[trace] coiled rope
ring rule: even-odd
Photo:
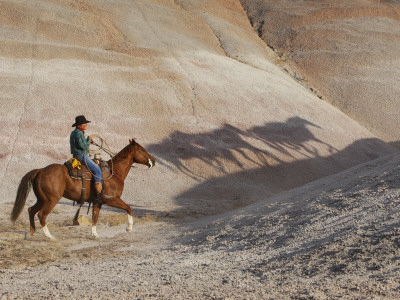
[[[93,138],[91,139],[96,138],[100,140],[100,144],[93,142],[93,144],[89,144],[89,154],[93,155],[99,153],[100,149],[101,150],[108,154],[111,158],[111,169],[110,176],[107,178],[102,178],[98,177],[94,174],[92,173],[85,160],[85,164],[89,171],[92,175],[95,178],[103,180],[107,180],[111,178],[114,174],[114,160],[115,154],[111,151],[109,146],[107,142],[99,135],[97,134],[92,134],[94,135],[89,135]],[[92,149],[90,146],[93,145],[97,147],[97,148]]]
[[[112,158],[116,155],[111,151],[109,146],[107,142],[99,135],[98,134],[94,134],[90,136],[93,138],[98,138],[100,141],[100,145],[95,142],[93,144],[89,145],[89,152],[90,154],[94,154],[98,153],[99,150],[103,150],[105,152]],[[90,148],[91,145],[97,146],[97,148],[93,149]],[[105,144],[106,148],[104,146]]]

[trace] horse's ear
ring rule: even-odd
[[[129,138],[129,143],[132,144],[132,140],[130,139]]]
[[[134,139],[129,139],[130,144],[135,145],[136,143]]]

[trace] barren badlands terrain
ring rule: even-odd
[[[342,1],[309,1],[241,0],[255,29],[263,39],[281,58],[298,71],[297,78],[312,85],[313,91],[337,107],[384,140],[394,143],[398,142],[400,135],[398,116],[400,111],[398,107],[400,87],[398,83],[400,62],[399,58],[400,34],[400,2],[391,0],[373,1],[358,0]]]
[[[28,1],[0,1],[0,206],[0,299],[78,298],[83,299],[334,299],[400,299],[399,156],[396,146],[399,137],[398,90],[398,3],[394,1],[328,1],[192,0],[42,0]],[[48,218],[48,228],[57,240],[49,241],[40,229],[30,238],[27,209],[35,203],[34,193],[29,195],[25,209],[14,226],[9,219],[19,182],[28,171],[54,163],[63,164],[69,157],[69,136],[75,116],[82,114],[91,120],[86,134],[99,134],[115,153],[135,138],[156,160],[156,166],[149,170],[142,166],[134,166],[126,179],[123,198],[134,210],[134,231],[126,233],[127,216],[121,211],[103,205],[98,228],[99,240],[90,235],[90,216],[82,209],[79,226],[73,226],[72,220],[77,207],[63,197]],[[314,34],[319,34],[318,42],[312,43]]]

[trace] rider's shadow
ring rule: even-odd
[[[246,165],[254,165],[262,167],[284,163],[283,157],[289,157],[295,160],[299,157],[308,159],[321,156],[320,150],[333,154],[338,151],[331,145],[317,138],[312,131],[321,129],[321,127],[305,119],[298,117],[292,117],[283,122],[275,122],[267,123],[261,126],[254,126],[244,130],[225,123],[221,128],[206,132],[193,134],[176,131],[160,143],[147,146],[149,153],[157,155],[160,165],[164,165],[172,171],[175,169],[201,182],[202,176],[190,167],[191,160],[197,160],[201,163],[213,167],[226,174],[231,174],[230,170],[226,168],[227,163],[238,169],[246,170]]]
[[[179,206],[176,213],[199,214],[212,214],[244,206],[267,198],[278,193],[298,187],[328,175],[334,174],[361,163],[375,159],[384,154],[389,154],[392,150],[385,148],[384,142],[374,138],[358,140],[340,150],[319,138],[315,135],[324,129],[320,126],[300,117],[292,117],[283,122],[272,122],[246,129],[241,129],[228,124],[212,131],[192,134],[179,131],[174,132],[160,143],[151,145],[147,147],[150,152],[156,154],[165,165],[169,166],[171,171],[184,174],[198,181],[198,184],[178,193],[174,199]],[[217,176],[203,177],[205,166],[211,175],[213,167]]]

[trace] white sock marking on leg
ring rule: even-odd
[[[97,232],[96,227],[97,226],[92,226],[92,236],[96,237],[97,239],[99,236]]]
[[[55,240],[55,239],[50,233],[48,229],[47,224],[43,227],[43,231],[46,237],[50,238],[51,240]]]
[[[128,216],[128,225],[127,230],[128,232],[132,231],[133,227],[133,216],[129,215]]]

